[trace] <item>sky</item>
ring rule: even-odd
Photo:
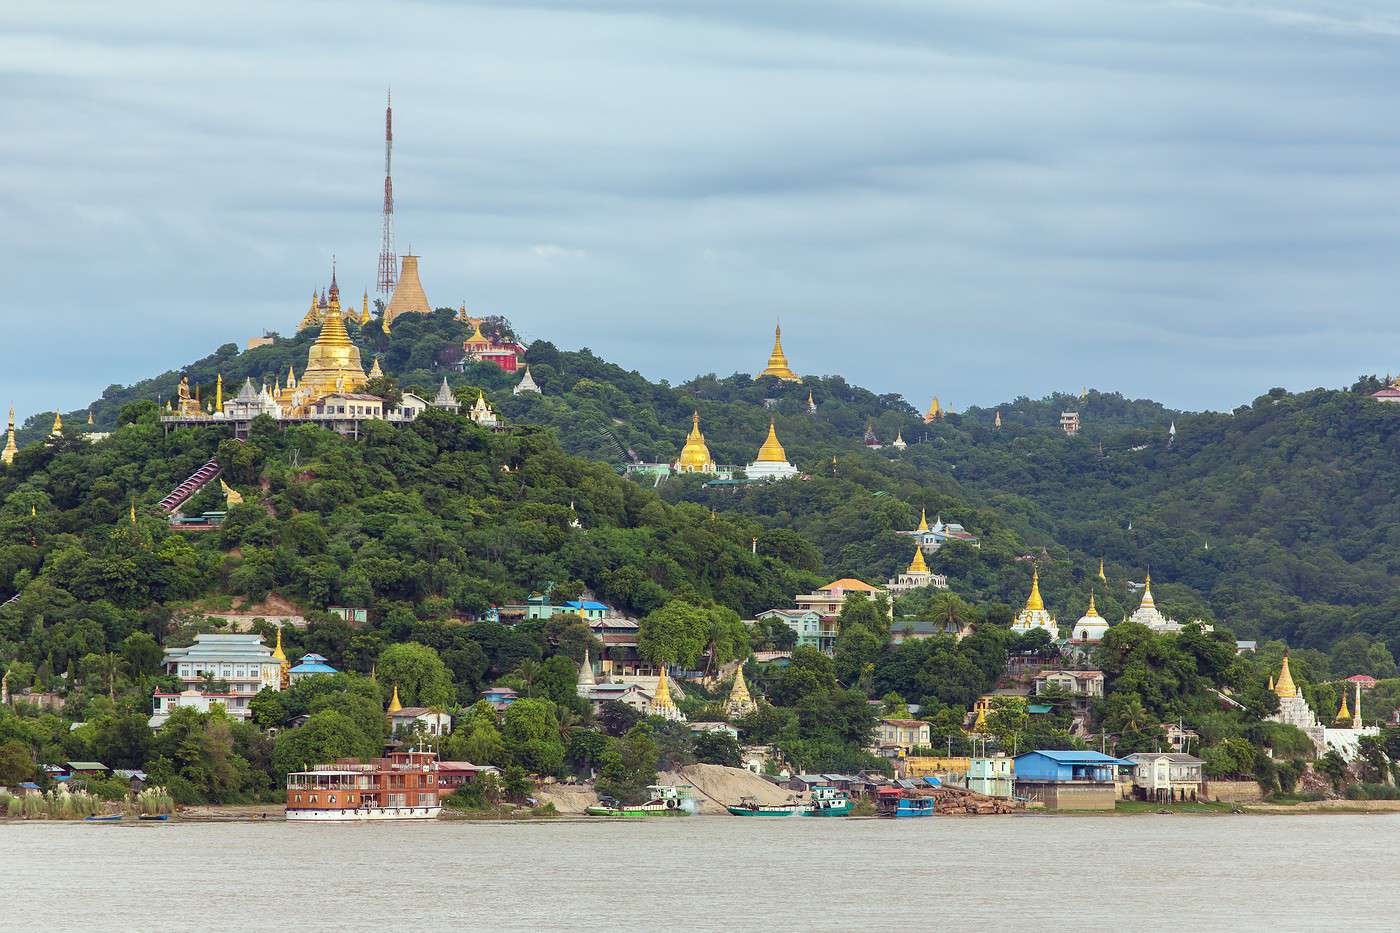
[[[335,259],[343,292],[373,291],[380,226],[384,96],[393,87],[397,249],[416,251],[432,304],[508,316],[525,337],[582,347],[658,380],[761,370],[777,319],[794,369],[961,408],[1090,387],[1187,408],[1231,409],[1270,389],[1349,385],[1361,373],[1400,371],[1394,261],[1400,250],[1400,174],[1397,167],[1400,10],[1347,0],[1173,2],[1001,0],[779,0],[337,3],[238,2],[6,4],[0,7],[0,400],[27,414],[82,407],[110,384],[136,382],[268,330],[292,331]]]

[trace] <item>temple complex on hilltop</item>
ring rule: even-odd
[[[681,473],[696,473],[711,474],[716,473],[717,469],[699,426],[698,411],[693,414],[693,424],[678,460],[672,465],[675,471]]]
[[[760,372],[756,378],[773,377],[784,381],[801,382],[801,378],[790,368],[781,344],[781,330],[780,325],[775,327],[775,341],[766,366],[764,370]]]
[[[1149,572],[1145,580],[1143,596],[1138,608],[1123,621],[1145,625],[1154,632],[1161,634],[1178,634],[1186,625],[1165,616],[1155,605],[1155,601],[1151,591],[1151,576]],[[1213,631],[1213,625],[1198,619],[1189,624],[1199,624],[1204,632]]]
[[[901,531],[896,533],[915,538],[924,551],[931,554],[948,542],[959,542],[980,549],[980,541],[979,537],[967,531],[960,523],[944,523],[940,514],[932,526],[927,522],[926,510],[921,510],[921,517],[918,527],[911,531]]]
[[[419,256],[404,253],[401,257],[401,268],[398,280],[384,312],[384,328],[387,332],[395,319],[405,313],[429,314],[433,309],[419,280],[418,260]]]
[[[1046,609],[1038,587],[1038,568],[1033,568],[1032,588],[1024,608],[1018,614],[1011,624],[1011,631],[1016,634],[1024,634],[1037,629],[1042,629],[1048,633],[1052,642],[1059,640],[1058,624],[1050,612]]]
[[[794,465],[787,461],[785,451],[777,437],[774,422],[770,420],[770,428],[767,438],[759,450],[755,460],[746,466],[745,473],[750,480],[778,480],[785,479],[798,475],[798,470]]]
[[[491,363],[506,373],[516,373],[520,367],[526,348],[515,341],[496,341],[484,335],[481,328],[483,320],[479,318],[467,318],[463,306],[458,319],[472,324],[474,328],[473,332],[463,344],[463,364],[470,361]]]
[[[945,575],[932,573],[925,560],[922,548],[916,546],[913,557],[907,569],[889,581],[886,588],[891,595],[901,595],[913,590],[931,586],[937,589],[948,589],[947,579]]]
[[[1279,711],[1268,717],[1270,721],[1295,726],[1310,737],[1318,755],[1335,750],[1344,760],[1355,760],[1359,755],[1359,741],[1362,736],[1375,736],[1379,734],[1378,726],[1364,726],[1361,713],[1361,686],[1358,681],[1351,684],[1355,690],[1353,708],[1348,708],[1344,683],[1342,703],[1333,726],[1328,728],[1319,723],[1313,711],[1292,677],[1287,656],[1285,654],[1277,681],[1271,680],[1270,686],[1279,700]]]

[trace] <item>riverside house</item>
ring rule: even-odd
[[[1091,751],[1036,750],[1014,757],[1015,794],[1033,801],[1040,801],[1048,810],[1113,810],[1116,802],[1116,775],[1118,767],[1133,767],[1134,762]]]
[[[1134,764],[1132,775],[1132,794],[1139,799],[1163,802],[1195,801],[1200,793],[1203,776],[1203,760],[1192,755],[1176,752],[1133,753],[1126,758]]]

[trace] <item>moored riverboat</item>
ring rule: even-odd
[[[287,777],[286,819],[295,822],[350,822],[435,819],[441,811],[438,788],[438,761],[435,752],[401,751],[367,762],[343,759],[304,771],[289,773]]]
[[[631,817],[692,815],[698,810],[698,804],[689,785],[649,785],[648,790],[648,801],[637,804],[623,804],[611,798],[602,798],[598,805],[586,807],[585,813],[592,816]]]
[[[879,790],[876,802],[878,816],[888,818],[907,818],[932,816],[935,812],[935,803],[934,798],[915,794],[905,788],[887,787]]]
[[[809,802],[799,810],[799,815],[821,817],[843,817],[849,815],[854,806],[854,802],[847,793],[826,785],[816,785],[811,788]]]

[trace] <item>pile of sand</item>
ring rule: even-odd
[[[723,813],[725,807],[739,803],[742,797],[750,797],[762,804],[781,804],[789,801],[793,792],[777,786],[745,769],[708,764],[694,764],[678,770],[659,774],[658,781],[663,784],[689,784],[694,788],[696,798],[702,802],[701,813]]]
[[[586,808],[598,804],[598,796],[594,788],[590,785],[562,784],[548,784],[538,786],[532,794],[541,805],[551,803],[560,814],[583,814]]]

